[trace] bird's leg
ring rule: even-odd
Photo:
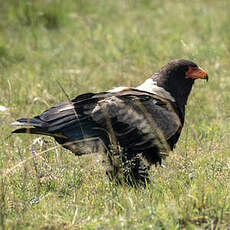
[[[109,178],[111,181],[115,181],[116,183],[121,184],[122,179],[121,170],[122,160],[122,156],[123,152],[121,147],[118,145],[110,145],[109,147],[109,151],[107,151],[107,161],[108,163],[106,169],[106,173]]]

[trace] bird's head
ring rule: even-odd
[[[193,84],[196,79],[204,79],[208,81],[208,74],[201,68],[198,65],[191,61],[182,59],[176,59],[171,61],[167,64],[161,68],[159,72],[153,75],[153,80],[156,81],[158,86],[162,87],[170,93],[176,100],[179,104],[184,105],[186,104],[188,96],[191,90]]]
[[[191,61],[183,59],[177,59],[170,61],[170,62],[161,68],[161,72],[165,72],[168,77],[180,80],[185,79],[194,79],[192,80],[199,79],[204,79],[208,81],[208,74],[201,68],[195,63]]]

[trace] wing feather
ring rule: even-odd
[[[24,119],[18,120],[19,125],[26,125],[34,126],[32,133],[41,132],[54,137],[59,143],[64,144],[67,142],[73,142],[89,138],[100,138],[108,148],[109,143],[109,139],[108,135],[113,136],[120,145],[126,149],[130,149],[133,151],[140,151],[159,145],[168,140],[181,129],[181,123],[177,114],[172,108],[170,102],[160,96],[134,89],[128,88],[119,92],[105,92],[97,94],[90,93],[81,95],[71,101],[61,103],[45,111],[41,114],[31,119]],[[75,152],[77,146],[73,144],[71,147],[65,146]],[[62,134],[65,138],[61,138]]]
[[[92,119],[103,127],[108,129],[108,121],[118,141],[121,145],[127,148],[138,149],[138,150],[147,148],[145,146],[152,147],[157,144],[161,144],[169,139],[180,129],[181,125],[180,119],[170,106],[170,104],[157,98],[157,99],[152,96],[144,97],[126,94],[119,97],[118,95],[111,96],[100,101],[95,107],[91,114]]]

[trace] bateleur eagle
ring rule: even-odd
[[[190,61],[182,59],[177,59],[171,61],[154,74],[142,84],[135,88],[129,87],[119,87],[105,92],[97,93],[88,93],[77,96],[75,99],[61,103],[49,109],[37,116],[31,119],[25,118],[20,119],[12,123],[13,126],[24,126],[24,128],[20,128],[13,131],[13,133],[21,133],[38,134],[52,136],[60,144],[65,148],[70,150],[77,155],[95,152],[103,150],[108,158],[111,166],[106,173],[112,178],[121,174],[124,181],[130,183],[143,182],[149,181],[149,175],[148,171],[151,165],[161,163],[162,158],[173,149],[180,135],[184,122],[185,112],[185,108],[189,94],[196,79],[208,79],[207,73],[196,64]]]

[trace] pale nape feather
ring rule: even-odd
[[[164,88],[157,86],[157,82],[154,81],[150,78],[148,79],[143,83],[137,87],[134,89],[136,89],[156,94],[162,97],[172,101],[175,102],[175,98],[169,93],[171,92],[166,91]]]
[[[122,86],[114,88],[106,92],[113,93],[118,93],[122,91],[132,89],[130,90],[135,89],[151,93],[158,95],[173,102],[175,102],[175,98],[169,93],[171,92],[166,91],[164,88],[157,86],[157,82],[154,81],[150,78],[143,83],[135,88],[130,87],[126,87]]]

